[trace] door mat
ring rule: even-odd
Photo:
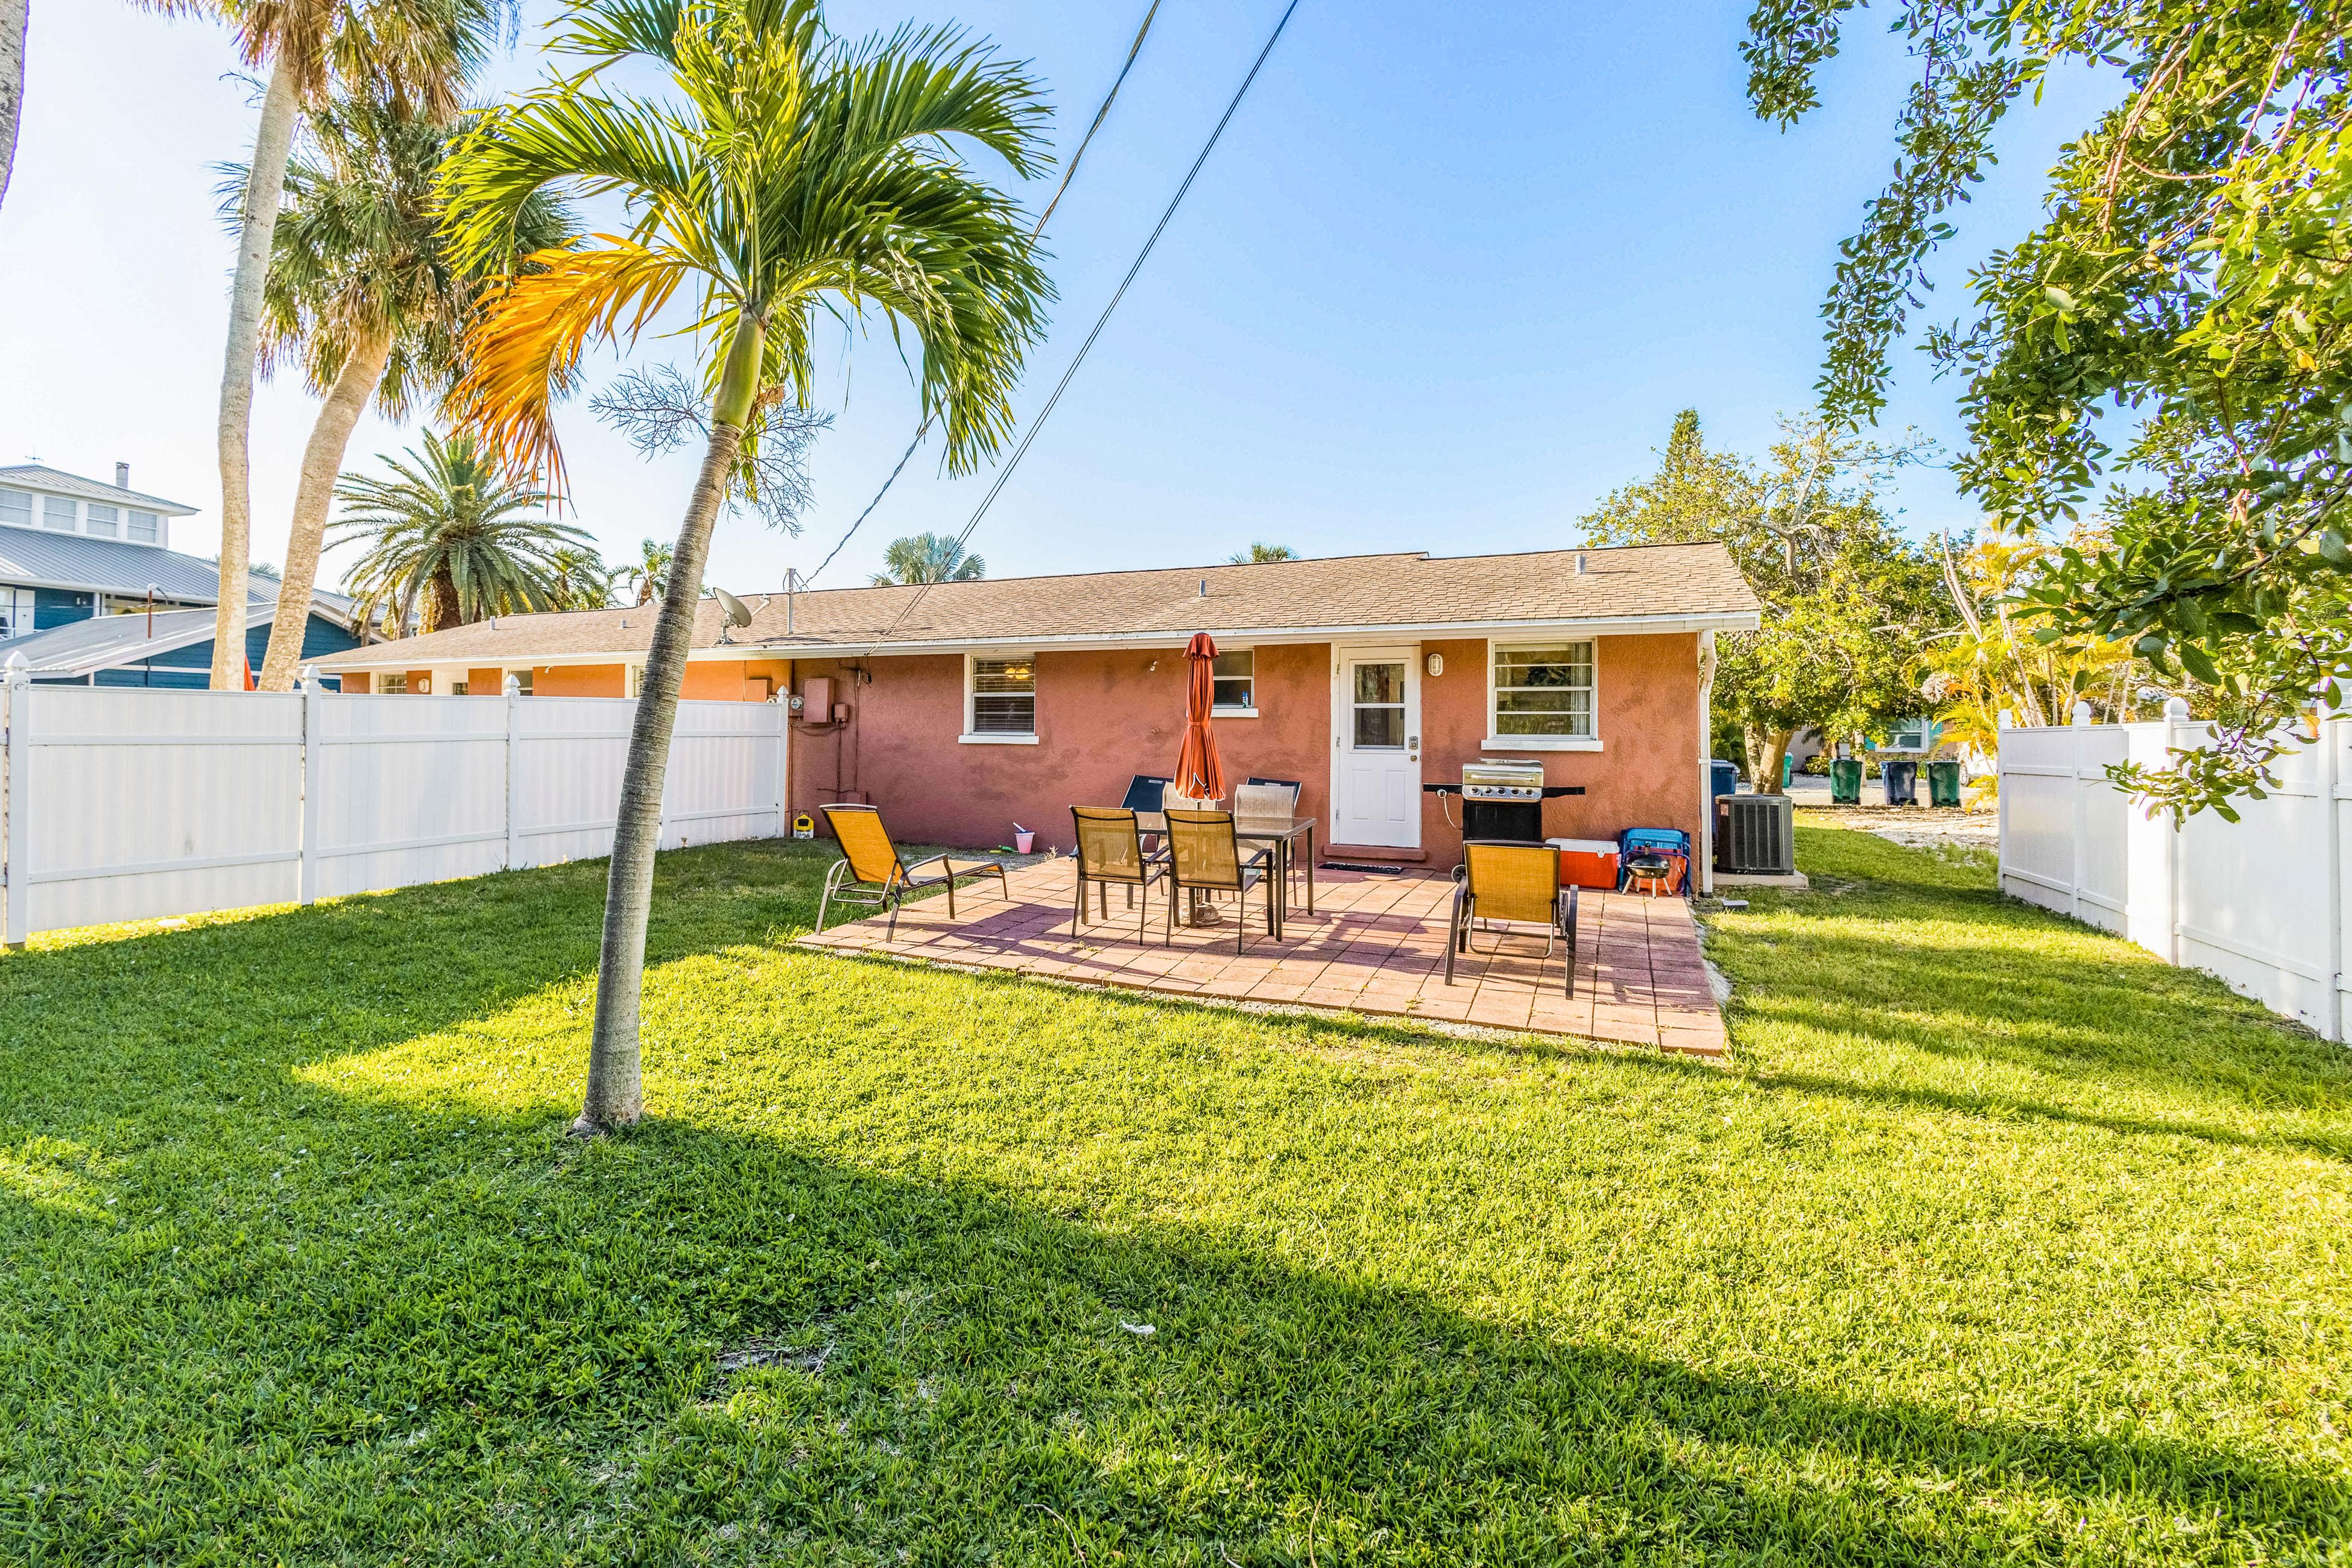
[[[1390,876],[1403,875],[1404,868],[1399,865],[1381,865],[1349,862],[1325,861],[1319,863],[1318,869],[1328,871],[1349,871],[1372,875]]]

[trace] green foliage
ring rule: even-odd
[[[1915,448],[1882,447],[1846,437],[1819,422],[1788,425],[1762,465],[1706,446],[1695,409],[1678,415],[1654,478],[1617,489],[1582,521],[1588,540],[1608,545],[1720,541],[1763,603],[1763,626],[1757,632],[1719,635],[1713,699],[1717,712],[1737,718],[1745,734],[1750,776],[1777,785],[1780,755],[1792,734],[1810,726],[1831,737],[1874,731],[1922,710],[1911,670],[1925,639],[1947,616],[1936,568],[1925,553],[1895,532],[1874,492],[1886,470],[1913,458]]]
[[[472,272],[457,268],[441,239],[442,205],[435,184],[453,132],[407,113],[389,97],[334,98],[302,116],[301,132],[287,167],[265,288],[260,367],[266,375],[288,361],[300,363],[312,393],[325,395],[358,341],[376,331],[393,331],[392,352],[375,395],[378,410],[388,421],[405,422],[420,396],[446,395],[462,368],[462,341],[482,291],[531,253],[566,245],[575,229],[564,205],[541,194],[518,210],[512,249]],[[248,171],[231,167],[220,188],[221,216],[232,234],[239,228]]]
[[[617,580],[634,585],[636,604],[644,605],[666,596],[674,562],[675,547],[652,538],[641,540],[638,558],[617,573]]]
[[[1288,546],[1254,542],[1245,552],[1237,552],[1229,558],[1229,563],[1241,564],[1290,562],[1300,559],[1299,555]]]
[[[872,577],[875,586],[977,581],[985,577],[985,561],[980,556],[968,553],[961,542],[950,535],[928,533],[894,540],[885,552],[886,571]]]
[[[560,551],[593,550],[584,531],[540,517],[517,515],[546,502],[546,494],[514,482],[469,434],[460,431],[445,439],[427,430],[422,450],[383,459],[391,479],[345,475],[334,493],[343,504],[339,540],[364,539],[368,548],[345,574],[345,585],[359,600],[356,617],[364,624],[384,611],[395,636],[404,634],[413,613],[420,613],[423,633],[478,621],[493,614],[558,607],[553,560]]]
[[[2352,647],[2352,118],[2344,8],[2267,0],[2133,5],[1927,0],[1904,12],[1922,72],[1900,120],[1895,178],[1847,245],[1829,300],[1824,405],[1839,420],[1869,418],[1882,406],[1889,353],[1929,280],[1928,258],[1954,231],[1942,216],[1991,159],[1990,133],[2011,103],[2063,61],[2120,69],[2130,87],[2125,100],[2068,146],[2053,170],[2043,223],[1971,275],[1974,318],[1928,334],[1927,348],[1959,381],[1971,438],[1954,472],[2005,527],[2032,535],[2077,520],[2103,480],[2125,479],[2099,501],[2107,540],[2100,549],[2063,551],[2021,604],[2050,637],[2126,642],[2165,679],[2194,684],[2219,721],[2216,743],[2158,771],[2118,768],[2116,779],[2179,816],[2264,788],[2303,710],[2338,700]],[[1764,0],[1751,16],[1751,92],[1759,112],[1790,122],[1815,105],[1813,73],[1832,53],[1851,0]],[[2129,437],[2111,445],[2100,416],[2127,410]]]
[[[562,547],[547,554],[547,573],[551,600],[549,608],[561,611],[603,608],[610,605],[614,573],[593,548]]]
[[[1982,868],[1802,826],[1798,855],[1823,889],[1710,917],[1714,954],[1733,979],[1737,1068],[1214,1008],[804,952],[824,847],[765,842],[663,856],[646,982],[648,1122],[586,1146],[564,1136],[586,1037],[606,868],[601,860],[250,915],[41,938],[0,965],[0,1558],[31,1563],[1593,1563],[2324,1564],[2351,1532],[2352,1065],[2212,981],[1996,894]]]

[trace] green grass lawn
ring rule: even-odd
[[[1712,950],[1737,985],[1731,1068],[1091,994],[795,952],[823,864],[804,845],[731,846],[664,857],[646,1002],[648,1124],[584,1148],[561,1132],[578,1102],[604,870],[600,862],[196,924],[92,932],[0,959],[0,1558],[12,1563],[2352,1563],[2352,1056],[2124,944],[1995,897],[1987,871],[1849,832],[1805,828],[1801,856],[1822,887],[1717,921]]]

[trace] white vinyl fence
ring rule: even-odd
[[[2281,786],[2263,800],[2235,801],[2240,824],[2200,812],[2177,831],[2167,816],[2151,820],[2105,780],[2105,765],[2131,759],[2161,767],[2170,749],[2193,750],[2210,740],[2209,727],[2177,717],[2147,724],[2003,729],[2000,745],[2000,879],[2004,891],[2115,931],[2176,964],[2210,971],[2241,992],[2339,1042],[2352,1037],[2352,936],[2346,906],[2352,896],[2352,718],[2327,721],[2318,739],[2280,760]]]
[[[343,695],[318,689],[276,694],[31,684],[19,679],[0,682],[0,940],[17,945],[35,931],[338,896],[607,854],[612,842],[634,700]],[[682,701],[666,783],[661,847],[781,835],[785,825],[786,711],[775,703]]]

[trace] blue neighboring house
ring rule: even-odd
[[[118,465],[112,485],[36,465],[0,467],[0,663],[21,652],[37,681],[142,687],[204,687],[211,666],[217,597],[216,563],[170,549],[170,527],[195,509],[130,489],[128,465]],[[355,647],[349,599],[316,591],[302,653],[306,661]],[[256,671],[265,657],[278,584],[257,575],[249,590],[246,658]]]

